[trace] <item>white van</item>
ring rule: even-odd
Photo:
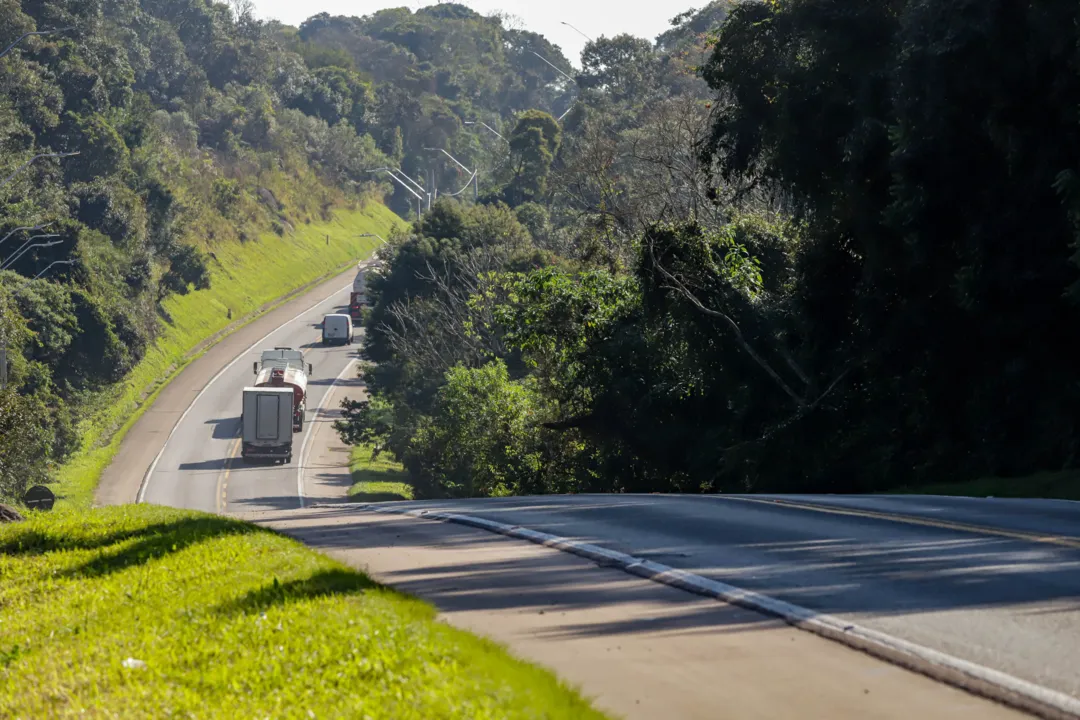
[[[333,344],[352,344],[354,335],[352,320],[349,314],[329,314],[324,317],[322,328],[322,342],[324,345]]]

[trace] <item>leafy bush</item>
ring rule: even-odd
[[[0,500],[17,503],[30,486],[43,482],[47,479],[46,463],[51,453],[52,437],[45,407],[33,398],[21,396],[13,387],[0,389]]]

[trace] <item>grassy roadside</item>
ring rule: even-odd
[[[369,578],[274,532],[223,517],[151,506],[120,506],[88,511],[58,511],[0,527],[0,718],[76,717],[325,718],[603,718],[549,672],[516,660],[496,645],[436,621],[433,607],[374,584]]]
[[[331,222],[308,224],[281,238],[271,232],[250,243],[223,243],[214,247],[215,260],[211,264],[211,288],[168,298],[163,305],[169,319],[160,336],[131,374],[105,397],[99,410],[82,423],[83,448],[57,471],[55,489],[63,504],[89,507],[99,478],[118,450],[124,435],[172,378],[196,357],[199,346],[250,314],[297,289],[345,268],[350,263],[373,252],[379,240],[358,237],[366,232],[387,236],[391,228],[401,222],[387,207],[373,202],[362,208],[339,211]]]
[[[966,482],[937,484],[902,488],[892,494],[920,494],[954,496],[1010,498],[1038,498],[1076,500],[1080,502],[1080,470],[1067,470],[1056,472],[1045,472],[1021,478],[982,478]]]
[[[350,460],[350,470],[353,483],[348,492],[349,500],[356,502],[379,502],[409,500],[413,500],[413,488],[407,481],[407,475],[400,464],[391,460],[384,454],[373,460],[371,446],[357,446],[352,448]]]

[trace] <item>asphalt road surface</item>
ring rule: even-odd
[[[359,344],[322,347],[320,324],[325,314],[348,311],[349,288],[343,287],[322,302],[286,322],[230,365],[208,386],[177,425],[146,482],[143,502],[213,512],[299,508],[300,504],[301,451],[309,437],[317,430],[316,415],[328,392],[340,378],[343,382],[355,377],[354,364]],[[242,390],[254,381],[253,362],[258,361],[262,350],[275,347],[301,348],[314,369],[309,379],[306,422],[302,432],[294,436],[293,460],[290,464],[277,465],[248,463],[239,457],[242,401]]]
[[[424,503],[425,507],[475,516],[588,542],[778,598],[809,609],[854,620],[860,624],[1080,698],[1080,502],[881,496],[706,496],[626,495],[520,498]]]
[[[625,495],[518,498],[406,504],[467,514],[597,544],[836,616],[1080,698],[1080,503],[962,498],[801,496],[776,497]],[[187,408],[145,482],[144,502],[217,512],[280,513],[302,508],[304,494],[311,503],[344,496],[348,472],[325,460],[339,441],[318,412],[332,386],[355,384],[353,365],[359,346],[321,347],[319,324],[324,314],[345,309],[349,289],[343,283],[319,289],[222,343],[183,373],[132,431],[98,493],[102,502],[130,502],[144,471],[177,417]],[[241,390],[253,380],[252,365],[262,349],[276,346],[303,347],[314,367],[308,390],[308,419],[289,466],[249,465],[239,458]],[[686,612],[678,613],[679,633],[714,631],[713,614],[687,594]],[[640,631],[633,614],[602,629],[606,638],[628,637]],[[343,534],[338,546],[334,529],[317,546],[336,551],[364,550]],[[468,552],[455,555],[456,573],[463,579],[471,572]],[[751,613],[739,621],[746,624],[775,622]],[[239,358],[235,357],[267,331],[271,333]],[[326,409],[332,411],[344,393],[338,393]],[[370,532],[362,542],[376,550]]]

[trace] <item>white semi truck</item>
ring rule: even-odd
[[[245,387],[243,392],[242,441],[241,455],[245,459],[259,459],[287,463],[291,462],[294,424],[294,392],[291,386],[265,386],[261,387]]]

